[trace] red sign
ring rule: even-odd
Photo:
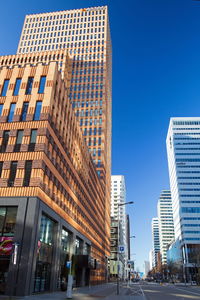
[[[11,255],[13,247],[13,237],[0,237],[0,256],[3,255]]]

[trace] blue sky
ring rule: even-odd
[[[2,1],[0,13],[0,55],[15,54],[25,15],[28,14],[101,5],[109,5],[109,11],[113,47],[113,115],[112,174],[125,174],[127,189],[127,201],[132,201],[136,203],[127,209],[131,218],[131,235],[135,235],[137,239],[131,240],[132,248],[131,253],[137,254],[131,257],[136,260],[136,265],[142,269],[144,260],[148,259],[148,253],[151,247],[151,218],[156,215],[156,205],[161,190],[169,187],[167,162],[165,141],[170,117],[181,116],[200,116],[200,2],[189,0],[126,0],[122,1],[116,0],[105,1],[91,0],[60,0],[54,1],[40,0],[28,1],[22,0],[14,1]]]

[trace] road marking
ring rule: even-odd
[[[146,299],[145,295],[142,289],[141,285],[139,285],[142,295],[144,298],[145,299]]]
[[[188,291],[184,289],[182,289],[175,287],[170,287],[181,291],[182,291],[196,295],[200,296],[200,293],[196,293],[191,291]]]

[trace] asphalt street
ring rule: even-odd
[[[200,287],[195,286],[195,287],[181,285],[177,286],[164,284],[162,285],[154,283],[138,282],[140,283],[131,283],[130,285],[126,283],[120,283],[120,294],[116,295],[117,287],[116,283],[112,283],[96,286],[86,287],[73,290],[73,294],[72,299],[77,300],[97,300],[101,299],[106,300],[195,300],[200,299]],[[56,293],[41,294],[37,294],[25,297],[11,298],[4,296],[0,296],[0,300],[47,300],[66,300],[66,292],[54,292]]]
[[[144,300],[187,300],[191,299],[195,300],[200,299],[200,287],[183,286],[167,285],[151,284],[150,282],[149,284],[145,283],[139,283],[138,286],[133,284],[130,287],[130,292],[133,296],[139,293],[143,295]]]

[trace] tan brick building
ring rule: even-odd
[[[68,97],[70,77],[70,61],[64,50],[39,53],[0,57],[0,223],[0,245],[0,260],[1,264],[0,277],[0,293],[16,295],[27,295],[33,292],[53,291],[65,286],[68,272],[67,262],[72,260],[72,265],[76,286],[98,283],[106,280],[107,273],[106,258],[110,252],[105,215],[107,208],[105,184],[99,179],[94,162],[90,154]]]
[[[112,96],[112,48],[108,12],[108,6],[95,7],[54,12],[34,14],[26,15],[17,51],[18,54],[27,53],[34,53],[43,51],[56,50],[67,50],[71,63],[69,71],[71,74],[69,81],[69,98],[76,113],[84,137],[97,169],[98,175],[102,180],[105,186],[106,193],[105,206],[105,223],[108,240],[110,235],[110,206],[111,162],[111,148]],[[59,61],[60,66],[62,69],[62,61]]]

